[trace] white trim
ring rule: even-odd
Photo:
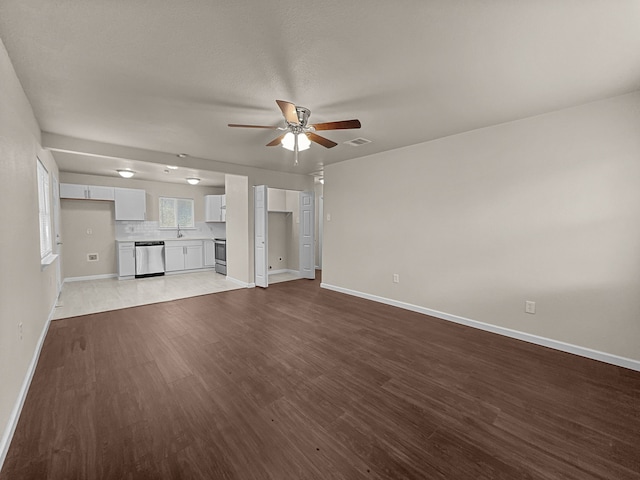
[[[36,368],[43,344],[47,334],[49,326],[54,314],[56,306],[54,303],[36,346],[31,362],[28,368],[21,388],[8,420],[7,424],[0,440],[0,470],[1,470],[5,460],[22,411],[33,376],[35,372]]]
[[[57,259],[59,255],[57,254],[48,253],[46,256],[41,259],[41,270],[43,270],[48,266],[50,265]]]
[[[114,273],[115,274],[107,274],[95,275],[76,277],[68,277],[64,279],[64,283],[81,281],[94,280],[113,278],[117,278],[119,276],[118,275]]]
[[[255,283],[247,283],[228,276],[226,276],[225,279],[231,282],[246,288],[253,288],[257,287]]]
[[[435,310],[391,299],[349,289],[321,282],[321,288],[323,288],[393,306],[479,329],[554,349],[584,357],[627,368],[633,370],[640,371],[640,361],[568,343],[482,322]]]
[[[299,275],[299,270],[285,269],[281,269],[277,270],[270,270],[268,273],[268,275],[274,275],[278,274],[289,273]]]

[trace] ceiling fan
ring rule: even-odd
[[[318,131],[345,129],[356,129],[361,127],[360,121],[356,119],[314,124],[307,124],[311,111],[304,107],[297,106],[290,102],[279,100],[275,100],[281,110],[285,120],[285,126],[280,127],[257,125],[233,124],[228,124],[229,127],[253,128],[276,129],[284,132],[265,146],[276,146],[281,144],[285,148],[294,151],[295,165],[298,165],[298,152],[309,148],[312,141],[330,149],[338,144],[314,132]]]

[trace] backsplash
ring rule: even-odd
[[[116,226],[115,231],[117,239],[125,239],[129,240],[144,239],[165,239],[177,237],[177,229],[159,229],[157,221],[115,221]],[[194,229],[181,229],[184,238],[200,238],[204,237],[221,238],[226,238],[226,223],[217,223],[197,222]]]

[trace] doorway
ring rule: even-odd
[[[255,285],[265,288],[272,283],[302,278],[315,278],[314,199],[314,193],[270,188],[262,185],[255,187],[254,203],[255,219],[254,257],[255,261]]]

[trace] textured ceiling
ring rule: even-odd
[[[1,0],[0,5],[0,34],[43,132],[167,153],[187,152],[193,157],[290,172],[311,173],[325,165],[592,101],[640,89],[640,0],[451,1],[403,0],[396,2],[353,0],[347,2],[335,0],[286,2],[269,0],[159,2],[150,0],[124,1]],[[283,99],[312,109],[310,123],[357,118],[363,123],[360,130],[321,132],[340,145],[330,150],[315,144],[300,155],[300,166],[293,167],[293,153],[278,147],[264,147],[278,131],[228,128],[227,123],[282,125],[282,117],[274,100]],[[342,143],[360,136],[373,142],[357,148]],[[76,170],[72,154],[65,157],[63,169]],[[86,169],[92,162],[75,162]]]

